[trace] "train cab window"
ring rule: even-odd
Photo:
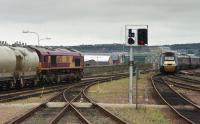
[[[169,61],[173,61],[175,58],[172,56],[165,56],[165,60]]]
[[[56,56],[54,55],[52,56],[51,57],[51,64],[56,64]]]
[[[47,64],[48,60],[48,56],[44,56],[44,62],[46,62]]]
[[[80,59],[79,58],[77,59],[76,57],[75,62],[75,66],[80,66]]]

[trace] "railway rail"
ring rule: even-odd
[[[7,123],[11,124],[26,123],[33,123],[34,120],[37,121],[37,124],[40,123],[50,123],[48,124],[62,123],[63,119],[65,120],[67,117],[65,116],[70,116],[70,118],[76,118],[75,121],[79,123],[83,123],[90,124],[91,120],[87,119],[88,116],[84,114],[84,110],[89,111],[93,113],[91,114],[95,114],[94,111],[98,113],[98,118],[100,115],[101,119],[106,118],[106,121],[109,117],[109,120],[113,123],[126,124],[126,122],[122,120],[118,117],[112,114],[111,113],[92,101],[86,96],[85,91],[91,84],[99,83],[107,81],[111,80],[110,79],[110,77],[104,77],[106,78],[92,79],[94,80],[82,81],[84,82],[78,84],[74,84],[63,91],[57,94],[43,103],[34,108],[18,117],[16,117],[13,119],[7,122]],[[73,102],[83,98],[85,99],[81,101],[87,102],[92,104],[92,106],[88,108],[81,109],[74,106]],[[48,107],[48,104],[60,104],[64,106],[58,107]],[[116,80],[127,76],[122,75],[124,76],[116,76],[112,78],[112,80]],[[75,115],[77,116],[72,116]]]
[[[200,112],[200,108],[195,104],[190,101],[186,98],[181,95],[170,87],[170,86],[167,82],[167,81],[163,79],[159,76],[156,76],[152,77],[152,84],[155,90],[160,97],[165,103],[166,104],[176,113],[182,118],[189,123],[194,124],[200,124],[200,117],[199,119]]]
[[[199,71],[191,70],[184,70],[179,72],[181,73],[181,74],[193,76],[200,76],[200,72]]]
[[[171,76],[164,79],[169,83],[171,83],[169,84],[177,87],[186,89],[195,91],[199,91],[200,93],[200,83],[199,85],[196,81],[195,83],[189,81],[191,81],[190,79],[184,80],[181,78],[173,76],[174,77]],[[172,79],[178,79],[178,81],[177,81]],[[195,80],[191,80],[193,81]]]
[[[30,98],[28,97],[38,96],[42,94],[47,94],[57,92],[63,90],[72,85],[74,84],[69,82],[67,83],[55,86],[50,86],[41,88],[27,89],[19,91],[13,90],[9,91],[5,91],[0,94],[0,103],[16,100],[21,99]],[[99,77],[89,77],[82,79],[83,83],[85,81],[92,80],[90,81],[97,79],[108,77],[111,78],[115,76],[125,76],[128,74],[126,73],[119,73],[121,74],[111,75],[99,75]]]
[[[197,85],[200,85],[200,80],[195,79],[186,77],[183,75],[177,74],[173,76],[168,76],[171,78],[172,78],[184,81]]]
[[[48,87],[36,89],[30,90],[32,89],[21,91],[13,92],[2,94],[0,96],[0,103],[6,102],[14,100],[22,99],[30,97],[37,96],[42,94],[46,94],[60,91],[60,90],[64,89],[69,86],[72,85],[71,83],[69,84],[61,85]]]

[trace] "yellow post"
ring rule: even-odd
[[[41,99],[42,97],[44,92],[44,88],[43,86],[42,91],[40,97]]]

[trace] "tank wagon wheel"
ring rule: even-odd
[[[37,80],[34,79],[29,81],[31,82],[29,86],[32,87],[36,87],[38,84]]]
[[[11,85],[10,81],[6,81],[4,84],[3,88],[6,90],[7,90],[11,89]]]
[[[1,83],[0,88],[2,90],[8,90],[14,87],[14,82],[12,81],[3,81],[5,82]]]
[[[19,79],[16,83],[16,88],[20,89],[24,87],[24,81],[21,77],[20,80]]]
[[[15,86],[15,82],[13,81],[9,81],[10,88],[14,88]]]

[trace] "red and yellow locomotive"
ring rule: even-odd
[[[39,75],[39,79],[45,81],[49,82],[53,82],[57,83],[64,80],[81,80],[83,73],[84,59],[81,53],[71,51],[64,49],[53,49],[37,47],[31,47],[37,52],[39,59],[39,64],[38,69]]]

